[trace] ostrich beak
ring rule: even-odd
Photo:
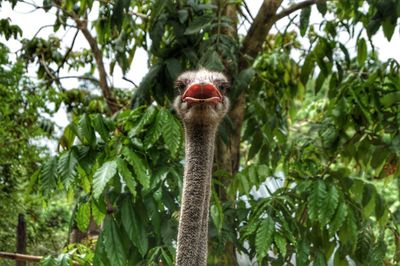
[[[188,102],[191,103],[215,103],[221,102],[223,101],[223,97],[220,91],[211,83],[195,83],[188,86],[188,87],[184,92],[181,97],[182,101]]]

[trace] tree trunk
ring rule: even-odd
[[[24,214],[20,213],[18,216],[18,223],[16,231],[16,253],[23,254],[27,253],[26,252],[26,225],[25,221]],[[26,266],[26,262],[25,261],[17,260],[16,261],[16,266]]]
[[[241,111],[245,110],[239,106],[236,100],[232,104],[230,112],[228,114],[230,120],[231,118],[235,130],[230,131],[228,137],[228,141],[226,144],[220,136],[216,142],[215,153],[215,161],[216,169],[222,169],[226,171],[232,176],[237,170],[239,163],[239,150],[238,150],[240,142],[240,133],[241,123],[243,119],[243,114],[241,119],[236,119],[237,111],[237,106]],[[213,2],[218,5],[218,10],[223,11],[219,14],[230,18],[234,27],[230,28],[222,28],[221,32],[232,37],[238,41],[238,35],[237,31],[231,29],[236,29],[237,21],[237,4],[228,4],[224,1],[216,0]],[[218,258],[218,265],[238,265],[235,246],[232,241],[227,241],[224,246],[223,257]],[[221,177],[217,177],[218,179],[224,186],[217,189],[218,196],[222,203],[229,201],[225,188],[229,185],[231,179]],[[232,73],[227,73],[229,79],[232,79]],[[230,63],[224,62],[225,67]]]
[[[89,225],[87,231],[84,232],[80,231],[75,221],[74,223],[73,223],[70,234],[69,239],[69,243],[79,243],[83,240],[87,238],[93,238],[99,235],[101,231],[100,225],[99,227],[94,220],[93,216],[91,214]]]
[[[220,137],[217,141],[215,153],[215,159],[218,169],[226,170],[231,177],[219,177],[218,180],[224,185],[217,191],[222,202],[233,201],[236,199],[229,199],[225,189],[227,189],[233,180],[232,177],[238,172],[240,163],[240,152],[241,130],[244,118],[246,103],[246,99],[245,88],[243,88],[241,93],[234,101],[228,116],[232,124],[232,131],[228,132],[227,140],[226,144]],[[276,13],[283,0],[264,0],[246,36],[240,49],[238,61],[239,61],[239,72],[251,66],[259,53],[262,52],[264,42],[271,28],[276,21]],[[225,245],[223,265],[238,265],[236,255],[235,244],[229,241]],[[229,4],[225,9],[223,14],[231,18],[234,24],[237,22],[237,9],[235,4]],[[231,35],[237,36],[237,32],[230,32]]]

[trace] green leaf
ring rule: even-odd
[[[265,141],[265,138],[261,130],[254,132],[254,134],[251,143],[250,150],[249,148],[247,160],[251,160],[254,156],[256,156],[263,146],[263,142]]]
[[[47,193],[52,190],[56,189],[57,179],[57,157],[52,157],[52,158],[46,161],[42,168],[40,172],[40,180],[41,190]]]
[[[369,20],[366,29],[367,27],[367,32],[369,37],[370,37],[376,33],[379,29],[381,25],[381,20],[382,19],[373,17],[373,18]]]
[[[141,132],[145,126],[153,122],[153,121],[157,114],[157,109],[152,105],[150,105],[146,110],[143,115],[143,116],[136,127],[132,128],[129,132],[129,137],[131,138],[135,136]]]
[[[83,144],[87,145],[94,146],[96,142],[95,134],[89,117],[87,114],[84,114],[79,121],[77,127],[80,139],[81,140]]]
[[[64,186],[67,190],[68,189],[70,185],[75,178],[77,173],[76,168],[78,161],[76,155],[75,149],[72,149],[68,151],[63,153],[60,157],[58,163],[57,171],[60,177],[61,182]]]
[[[61,254],[57,257],[56,261],[56,265],[59,266],[70,266],[72,264],[72,260],[69,254]]]
[[[184,33],[186,35],[190,35],[199,33],[202,29],[206,28],[211,23],[210,18],[209,16],[197,16],[189,25],[186,29]]]
[[[178,11],[178,14],[179,22],[182,24],[186,22],[189,16],[189,14],[188,10],[184,9],[182,9]]]
[[[335,98],[337,95],[339,83],[337,76],[337,73],[333,72],[335,73],[332,73],[331,78],[329,84],[328,97],[331,98]]]
[[[272,218],[268,216],[268,218],[263,220],[260,225],[257,231],[255,243],[256,250],[259,263],[259,265],[265,256],[266,258],[270,245],[272,244],[275,228],[275,224]]]
[[[380,103],[386,108],[390,107],[396,104],[400,104],[400,91],[395,91],[397,92],[388,93],[384,95],[384,96],[380,98]]]
[[[88,228],[90,221],[90,216],[91,212],[90,207],[90,203],[88,202],[83,203],[79,204],[78,209],[75,215],[75,220],[80,231],[85,232]]]
[[[63,148],[68,149],[74,144],[74,141],[76,136],[74,128],[73,129],[74,125],[72,124],[70,124],[65,127],[65,128],[62,136],[59,142],[59,143]]]
[[[300,238],[300,239],[297,244],[296,249],[296,265],[309,265],[309,259],[308,259],[310,252],[310,244],[306,242],[306,240]]]
[[[313,53],[309,53],[306,57],[303,64],[301,71],[301,75],[300,78],[301,82],[305,85],[311,76],[312,76],[314,68],[315,60]]]
[[[339,205],[333,218],[329,225],[329,232],[332,237],[342,226],[347,216],[347,207],[345,203],[343,202],[342,201]]]
[[[105,211],[106,213],[105,209],[104,212],[101,211],[94,201],[91,201],[91,214],[94,220],[97,225],[101,225],[105,216]]]
[[[109,180],[113,177],[114,177],[117,171],[116,169],[117,167],[116,159],[111,161],[108,161],[103,164],[95,173],[93,179],[93,195],[96,199],[100,196]]]
[[[284,256],[285,258],[287,250],[286,245],[286,239],[280,234],[275,234],[274,236],[274,240],[275,244],[278,249],[280,254],[281,254],[283,258]]]
[[[390,41],[393,35],[396,25],[397,18],[394,22],[393,21],[392,19],[385,19],[384,21],[383,19],[382,25],[383,31],[385,36],[390,43]]]
[[[183,141],[182,136],[182,132],[180,124],[175,117],[171,115],[168,111],[162,109],[159,111],[167,114],[165,114],[166,118],[166,122],[163,127],[162,131],[162,135],[164,142],[168,149],[171,153],[172,157],[175,157],[180,148]]]
[[[258,220],[251,222],[242,227],[241,237],[242,239],[246,239],[250,236],[256,233],[259,224]]]
[[[175,58],[170,58],[165,61],[166,67],[171,78],[172,79],[176,79],[178,75],[182,72],[182,69],[180,61]]]
[[[339,47],[342,51],[345,57],[346,64],[349,66],[351,62],[350,61],[350,56],[348,51],[346,47],[341,43],[339,43]]]
[[[378,221],[384,220],[385,216],[384,218],[385,211],[387,211],[387,207],[385,205],[384,198],[380,195],[377,193],[375,193],[375,215]]]
[[[348,210],[346,219],[341,228],[338,235],[340,240],[344,244],[351,248],[349,249],[354,249],[356,245],[357,241],[357,234],[358,230],[355,217],[353,211],[349,210]]]
[[[56,260],[51,256],[49,255],[47,256],[46,256],[40,261],[39,265],[42,266],[56,266],[57,264]]]
[[[253,67],[249,67],[239,72],[237,76],[235,78],[234,83],[232,87],[234,91],[233,92],[234,96],[233,97],[235,98],[244,90],[248,88],[253,78],[256,73],[255,69]]]
[[[219,233],[221,233],[222,228],[224,221],[224,214],[221,203],[219,199],[214,190],[213,189],[212,195],[214,204],[211,206],[210,211],[211,217],[218,232]]]
[[[248,179],[243,173],[239,172],[235,175],[235,180],[236,178],[239,182],[239,192],[246,195],[250,192],[251,187]]]
[[[128,8],[129,6],[130,1],[124,0],[115,0],[113,9],[111,10],[113,11],[111,17],[111,23],[113,27],[121,28],[123,20],[123,19],[125,16],[123,11],[126,7],[128,4]]]
[[[109,131],[104,120],[104,119],[101,114],[95,114],[92,120],[92,124],[94,129],[98,132],[101,138],[105,141],[107,141],[108,140],[110,136]]]
[[[319,219],[321,226],[323,226],[329,222],[334,214],[338,205],[339,199],[339,194],[337,190],[336,186],[331,184],[328,189],[328,191],[324,201],[322,205],[323,206],[319,214]]]
[[[261,176],[261,179],[264,179],[270,176],[271,176],[271,172],[268,166],[263,164],[261,164],[257,166],[257,173],[260,178]]]
[[[327,11],[327,3],[325,2],[317,2],[316,6],[317,6],[318,11],[323,15],[325,15]]]
[[[316,80],[315,85],[315,94],[317,94],[321,89],[323,85],[326,78],[326,76],[324,72],[322,71],[321,70]]]
[[[109,260],[113,266],[123,266],[127,265],[126,256],[124,252],[124,248],[122,243],[119,229],[116,223],[111,215],[107,215],[104,221],[103,229],[103,233],[105,248],[106,253]]]
[[[123,150],[123,154],[130,165],[132,165],[134,169],[137,178],[140,184],[142,185],[145,190],[149,188],[150,184],[150,177],[147,175],[145,166],[143,162],[132,150],[127,147],[126,146]]]
[[[133,244],[137,247],[143,258],[145,256],[148,249],[148,240],[146,230],[143,222],[139,220],[138,215],[134,211],[134,207],[129,199],[125,199],[122,205],[121,214],[122,224],[125,230]]]
[[[165,265],[173,265],[173,260],[172,256],[170,256],[164,248],[161,249],[162,258],[163,258],[165,263],[167,264]]]
[[[362,66],[364,63],[367,57],[367,47],[366,42],[364,38],[359,38],[357,42],[357,61],[360,66]]]
[[[88,180],[92,178],[90,177],[89,177],[83,167],[79,164],[77,166],[77,171],[79,176],[80,184],[80,185],[84,192],[88,193],[89,195],[91,188],[91,180]]]
[[[163,111],[163,109],[160,109],[157,114],[154,122],[152,126],[149,131],[148,131],[144,140],[144,144],[147,149],[151,147],[160,137],[162,134],[163,128],[164,126],[167,122],[168,116],[167,118],[166,112]]]
[[[204,53],[202,57],[200,59],[199,64],[203,67],[216,71],[223,71],[224,69],[224,65],[222,60],[220,56],[217,51],[214,50],[212,46],[207,52],[208,53]]]
[[[128,167],[128,166],[122,158],[118,158],[117,161],[117,167],[119,175],[123,178],[127,187],[132,194],[134,198],[135,198],[137,194],[136,187],[137,184],[131,172]]]
[[[313,266],[326,266],[327,264],[325,260],[325,257],[321,251],[318,251],[316,254],[314,261]]]
[[[311,7],[309,6],[302,9],[300,15],[300,33],[302,37],[304,36],[307,30],[309,23],[309,21],[311,13]]]
[[[313,186],[312,185],[312,190],[308,198],[308,209],[309,217],[311,221],[317,221],[319,217],[319,213],[320,213],[323,207],[323,201],[324,203],[327,195],[326,186],[324,182],[320,180],[315,180]]]
[[[109,263],[105,249],[104,244],[104,229],[100,234],[97,240],[95,249],[94,253],[93,264],[95,266],[103,266],[109,264]]]
[[[340,250],[336,251],[334,257],[333,266],[349,266],[348,262],[345,256],[344,256],[338,251]]]

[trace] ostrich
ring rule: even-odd
[[[174,106],[184,125],[185,137],[185,161],[183,189],[177,241],[177,247],[176,266],[203,266],[207,264],[208,219],[214,149],[215,136],[219,123],[229,109],[229,99],[223,94],[229,83],[223,74],[216,72],[212,72],[205,69],[199,69],[201,70],[185,72],[177,78],[176,85],[180,91],[180,95],[174,100]]]

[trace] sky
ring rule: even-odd
[[[54,10],[51,10],[47,13],[40,9],[35,10],[33,6],[23,3],[18,3],[14,11],[8,2],[2,2],[0,9],[0,19],[10,18],[12,23],[20,26],[23,31],[23,38],[31,38],[36,34],[40,37],[46,38],[50,35],[54,35],[52,27],[46,27],[37,33],[40,28],[46,25],[51,25],[55,20]],[[373,38],[373,41],[379,54],[380,60],[386,60],[389,58],[393,58],[400,62],[400,38],[399,29],[397,28],[390,43],[387,41],[381,29]],[[137,49],[131,69],[126,75],[126,77],[138,84],[147,72],[147,53],[142,49]],[[116,67],[110,81],[115,86],[128,89],[132,89],[132,84],[122,79],[122,73],[120,69]],[[70,29],[65,32],[59,32],[55,35],[63,38],[62,46],[65,50],[69,46],[75,33],[75,29]],[[55,115],[53,119],[60,128],[63,128],[69,123],[65,112],[62,108]],[[253,17],[255,17],[258,10],[263,0],[246,0]],[[349,36],[342,35],[340,41],[345,42],[350,52],[355,53],[355,38],[349,41]],[[88,47],[87,42],[81,33],[79,32],[74,48]],[[319,23],[323,18],[314,7],[309,23]],[[11,40],[5,43],[14,53],[20,49],[19,41]],[[78,80],[70,79],[66,79],[62,81],[66,87],[71,88],[78,86]],[[249,23],[243,23],[238,32],[244,35],[249,27]],[[277,23],[277,28],[283,28],[287,25],[288,20],[283,19]],[[61,76],[76,75],[82,74],[72,71],[64,72]],[[308,43],[307,38],[302,38],[301,41],[303,45],[307,47]],[[93,12],[88,20],[92,20],[96,18],[97,12]],[[31,2],[35,2],[40,5],[43,1],[33,0],[26,0]],[[33,78],[35,74],[32,67],[30,74]],[[3,43],[5,39],[0,39]],[[272,32],[276,31],[273,27]]]

